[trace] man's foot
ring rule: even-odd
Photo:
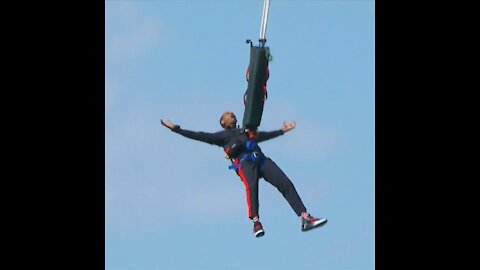
[[[254,222],[253,232],[256,237],[260,237],[264,235],[265,233],[263,229],[262,224],[258,221],[256,222]]]
[[[325,218],[316,218],[312,216],[309,215],[307,218],[302,218],[302,224],[301,229],[302,231],[306,231],[319,227],[323,225],[327,222],[327,219]]]

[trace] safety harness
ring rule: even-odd
[[[264,165],[265,157],[261,151],[259,151],[259,148],[255,140],[248,140],[245,146],[245,150],[243,154],[242,153],[240,157],[233,159],[231,159],[232,163],[228,168],[233,170],[237,170],[241,168],[241,164],[244,160],[249,159],[261,169]]]

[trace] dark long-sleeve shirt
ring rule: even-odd
[[[235,140],[239,140],[245,145],[249,139],[247,134],[242,129],[238,128],[233,128],[213,133],[204,132],[198,131],[192,131],[180,128],[177,124],[172,130],[174,132],[191,139],[219,146],[224,148],[231,142]],[[257,137],[255,140],[257,143],[271,139],[279,136],[284,134],[283,130],[279,129],[274,131],[267,132],[261,131],[257,132]],[[257,149],[260,151],[262,149]]]

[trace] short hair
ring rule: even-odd
[[[224,128],[226,128],[222,122],[225,115],[230,113],[234,114],[234,113],[230,111],[225,111],[227,112],[224,112],[221,116],[219,120],[220,125]]]
[[[222,122],[224,115],[225,114],[222,114],[219,121],[220,125],[224,128],[225,128]]]

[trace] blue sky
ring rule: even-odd
[[[240,119],[243,115],[242,98],[247,86],[245,72],[249,62],[249,48],[245,41],[248,37],[258,44],[263,0],[200,0],[128,1],[105,1],[105,62],[105,151],[105,255],[105,269],[375,269],[375,262],[375,52],[375,1],[315,1],[271,0],[266,37],[274,59],[269,66],[268,96],[260,128],[267,131],[279,128],[284,121],[296,120],[297,128],[281,137],[260,144],[263,151],[275,161],[291,179],[309,211],[314,215],[328,218],[329,222],[322,228],[308,232],[301,232],[299,219],[278,191],[264,180],[260,181],[260,214],[266,233],[261,239],[252,235],[252,224],[247,215],[244,186],[234,172],[229,170],[221,148],[181,137],[160,125],[160,118],[169,119],[187,129],[214,132],[220,130],[218,119],[224,111],[233,110]]]

